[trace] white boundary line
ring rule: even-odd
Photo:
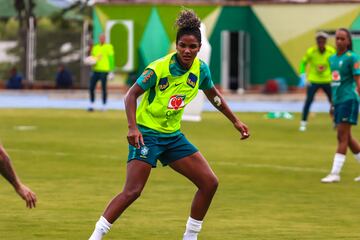
[[[67,156],[72,156],[79,155],[86,156],[90,156],[98,158],[109,159],[120,159],[120,157],[109,155],[100,155],[84,153],[75,153],[61,152],[57,152],[38,150],[28,150],[20,149],[10,148],[5,150],[9,151],[18,152],[23,152],[35,154],[46,155]]]
[[[237,166],[247,168],[264,168],[277,170],[297,172],[311,172],[322,173],[326,173],[329,171],[326,169],[318,168],[300,167],[280,165],[265,164],[247,163],[242,163],[220,162],[211,162],[211,165],[230,166]],[[7,150],[9,151],[20,152],[25,152],[29,153],[46,155],[67,156],[79,155],[86,156],[90,156],[98,158],[107,159],[120,159],[120,156],[104,155],[101,154],[99,155],[83,153],[76,153],[78,154],[63,152],[56,152],[37,150],[28,150],[11,148]]]
[[[320,168],[297,167],[293,166],[278,165],[266,164],[260,164],[252,163],[250,164],[246,163],[242,163],[216,162],[212,162],[212,165],[220,165],[227,166],[225,165],[232,166],[236,166],[248,168],[266,168],[271,169],[288,171],[297,172],[309,172],[326,173],[329,171],[328,170]]]

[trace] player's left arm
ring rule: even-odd
[[[199,89],[203,90],[206,96],[213,106],[223,113],[233,124],[236,129],[240,132],[242,136],[241,139],[245,139],[250,136],[248,127],[236,117],[236,116],[231,110],[223,97],[220,93],[214,86],[212,79],[210,70],[207,64],[201,61],[200,73],[200,80]]]
[[[355,75],[354,77],[357,87],[356,89],[359,96],[360,96],[360,75]]]
[[[219,91],[214,87],[211,88],[206,90],[204,90],[204,92],[207,98],[212,104],[212,105],[225,115],[233,124],[236,129],[241,133],[241,139],[245,139],[249,137],[250,135],[249,130],[246,124],[239,120],[236,115],[232,112],[225,100]]]
[[[360,96],[360,63],[359,59],[357,55],[354,55],[353,60],[352,72],[354,77],[355,82],[357,86],[356,91],[357,89],[357,91]]]

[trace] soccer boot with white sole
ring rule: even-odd
[[[325,177],[321,179],[321,182],[324,183],[331,183],[340,182],[340,176],[336,174],[330,174]]]

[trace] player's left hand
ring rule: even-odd
[[[20,183],[19,187],[18,187],[15,189],[16,191],[22,199],[24,199],[28,208],[35,208],[37,199],[35,193],[31,191],[32,190],[25,185],[21,183]]]
[[[115,76],[116,75],[112,72],[109,72],[107,76],[107,80],[110,81],[114,80]]]
[[[236,121],[234,124],[234,127],[240,132],[242,137],[241,136],[241,140],[242,140],[246,139],[250,137],[250,135],[248,127],[244,123],[240,121]]]

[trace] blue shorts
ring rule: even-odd
[[[357,125],[359,108],[359,104],[357,100],[349,100],[335,105],[334,106],[334,121],[336,125],[342,123],[348,123],[352,125]]]
[[[145,145],[138,149],[131,145],[129,145],[129,149],[128,162],[134,159],[143,161],[149,164],[155,168],[159,159],[163,166],[165,166],[175,161],[185,157],[193,154],[199,150],[196,147],[190,143],[182,133],[172,137],[159,137],[153,136],[143,135]]]

